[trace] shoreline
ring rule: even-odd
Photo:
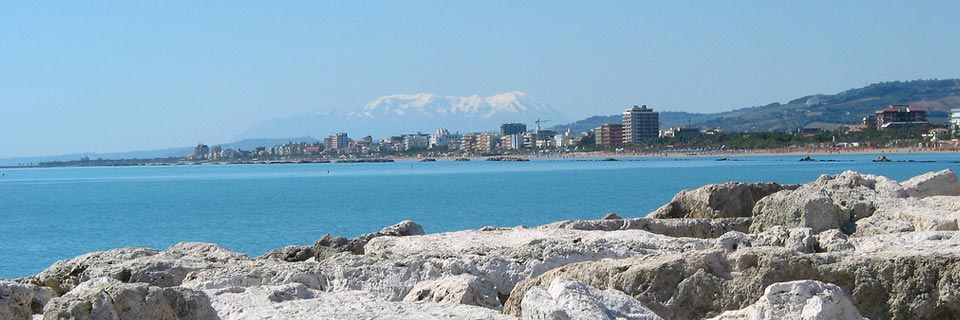
[[[633,153],[598,151],[594,152],[559,153],[543,155],[536,154],[524,155],[505,154],[501,155],[481,156],[393,156],[370,158],[332,159],[310,159],[226,162],[222,161],[198,162],[185,161],[173,163],[169,162],[161,162],[134,164],[108,165],[14,166],[0,166],[1,169],[65,168],[70,167],[138,167],[171,166],[224,165],[262,165],[344,163],[378,163],[401,162],[421,162],[425,159],[433,159],[437,161],[456,161],[456,159],[469,159],[469,161],[486,161],[487,158],[504,156],[531,159],[599,159],[640,158],[644,159],[657,158],[697,158],[753,156],[804,156],[847,155],[890,155],[919,154],[946,154],[955,153],[960,154],[960,149],[951,148],[823,148],[816,149],[769,149],[714,151],[674,151],[650,153]]]

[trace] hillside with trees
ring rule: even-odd
[[[847,90],[836,94],[814,94],[794,99],[784,104],[777,102],[766,105],[737,109],[732,111],[706,114],[681,112],[661,112],[661,128],[688,126],[704,128],[714,128],[718,127],[730,132],[787,131],[803,127],[811,123],[848,125],[860,123],[863,118],[890,104],[906,104],[927,109],[930,122],[946,122],[949,116],[949,109],[960,108],[960,79],[897,81],[872,84],[865,87]],[[618,114],[609,116],[595,116],[569,124],[556,126],[554,130],[562,131],[571,128],[577,132],[587,131],[604,123],[619,123],[621,118]]]

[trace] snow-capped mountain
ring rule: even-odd
[[[369,102],[364,106],[348,112],[332,112],[328,111],[266,121],[244,132],[237,138],[252,138],[298,136],[306,135],[319,137],[338,132],[346,132],[355,138],[370,135],[376,138],[404,133],[421,132],[432,132],[438,128],[445,128],[451,131],[467,132],[484,131],[497,131],[501,123],[514,122],[524,122],[532,129],[535,120],[540,119],[549,120],[553,123],[566,123],[570,119],[549,105],[540,102],[523,92],[515,91],[486,97],[472,96],[467,97],[443,96],[432,94],[399,94],[380,97]]]

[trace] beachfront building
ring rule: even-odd
[[[694,137],[700,135],[700,129],[695,127],[674,127],[663,131],[660,133],[660,137],[668,138],[685,137]]]
[[[953,132],[956,133],[960,132],[960,109],[951,109],[950,122]]]
[[[414,150],[427,149],[429,146],[430,136],[426,134],[418,133],[413,134],[409,134],[403,135],[403,140],[404,150]]]
[[[349,145],[349,139],[347,133],[338,133],[328,136],[324,140],[325,149],[331,151],[336,152],[347,149]]]
[[[429,148],[433,149],[440,148],[450,148],[452,144],[457,144],[462,137],[459,133],[450,133],[447,129],[439,128],[434,134],[430,136],[429,141]]]
[[[882,130],[888,128],[907,127],[925,126],[929,124],[927,120],[927,112],[920,108],[912,107],[908,105],[891,105],[883,109],[876,111],[874,117],[875,125],[878,130]]]
[[[193,153],[188,157],[188,159],[195,160],[206,160],[210,151],[209,147],[205,144],[199,143],[194,149]]]
[[[509,135],[500,136],[500,149],[509,150],[515,150],[523,148],[524,138],[524,133],[517,133]]]
[[[660,135],[659,126],[659,113],[644,105],[642,107],[634,106],[623,113],[623,144],[636,144],[652,138],[656,138]]]
[[[621,124],[605,124],[594,129],[595,139],[595,143],[598,145],[617,145],[622,144],[624,140],[623,136],[624,126]]]

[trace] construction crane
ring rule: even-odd
[[[541,120],[538,118],[535,122],[536,126],[536,130],[537,132],[541,131],[541,126],[540,124],[542,123],[552,121],[550,120]]]

